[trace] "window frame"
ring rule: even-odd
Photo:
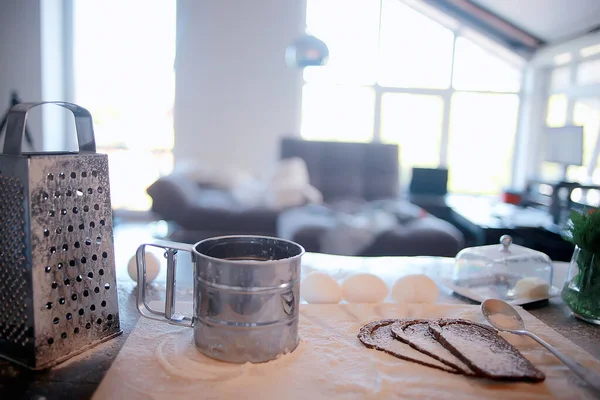
[[[516,164],[514,185],[516,189],[525,189],[528,180],[539,180],[543,160],[542,155],[538,150],[540,142],[546,126],[548,98],[551,94],[563,93],[567,95],[567,123],[573,120],[574,103],[579,98],[599,96],[600,90],[600,83],[583,86],[577,86],[575,80],[575,65],[583,60],[587,61],[600,58],[600,53],[587,56],[579,54],[583,49],[600,46],[600,32],[593,32],[562,43],[548,46],[540,50],[530,59],[526,68],[523,85],[525,102],[521,108],[521,124],[519,128],[520,145],[518,155],[515,159]],[[573,83],[569,87],[555,90],[550,87],[551,70],[557,67],[563,67],[571,64],[571,71],[570,78]],[[599,164],[595,164],[597,169]]]
[[[588,84],[579,85],[577,81],[577,69],[582,62],[595,61],[600,60],[600,53],[585,57],[580,55],[579,51],[575,51],[565,52],[554,56],[552,64],[541,67],[540,73],[545,74],[546,79],[545,92],[541,100],[545,102],[543,109],[543,128],[547,126],[546,118],[548,114],[548,99],[553,95],[564,95],[566,98],[566,116],[564,126],[575,124],[575,105],[579,100],[592,97],[600,98],[600,82]],[[553,71],[560,68],[568,68],[569,74],[569,82],[568,86],[555,88],[551,86],[551,75]],[[583,165],[587,170],[587,179],[592,181],[595,170],[599,168],[598,157],[592,159],[589,165]],[[542,154],[536,154],[537,173],[540,173],[544,161]],[[592,150],[592,154],[598,153],[597,147],[600,146],[600,132],[596,140],[596,149]],[[543,129],[539,132],[539,136],[543,135]]]
[[[519,107],[517,111],[517,124],[514,141],[515,142],[511,173],[509,181],[514,185],[515,177],[515,170],[518,166],[516,154],[518,149],[522,111],[523,87],[526,65],[526,60],[516,53],[502,45],[488,38],[483,34],[475,31],[469,25],[456,20],[451,17],[446,21],[441,18],[436,18],[435,15],[421,8],[427,4],[412,4],[408,2],[402,3],[448,29],[453,33],[449,86],[443,89],[425,88],[392,87],[380,85],[377,81],[371,85],[355,85],[373,88],[375,93],[373,131],[372,142],[381,142],[382,99],[384,94],[391,93],[427,95],[441,96],[443,102],[442,127],[438,157],[439,161],[438,166],[442,168],[448,168],[448,152],[451,110],[452,96],[456,93],[476,93],[505,94],[518,95]],[[464,90],[453,88],[454,68],[456,53],[456,42],[460,36],[482,47],[499,58],[515,65],[521,73],[521,79],[519,91]],[[491,48],[473,38],[473,34],[480,35],[483,40],[493,45],[496,49]],[[381,16],[384,0],[379,0],[379,35],[381,35]],[[320,85],[320,82],[307,81],[303,75],[302,85]],[[408,186],[410,182],[400,182],[404,186]],[[343,84],[343,86],[355,86],[351,84]]]

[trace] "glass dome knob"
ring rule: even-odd
[[[502,235],[500,239],[500,243],[502,246],[502,251],[507,251],[509,250],[509,246],[511,245],[513,240],[511,236],[509,235]]]

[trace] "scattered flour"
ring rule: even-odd
[[[300,330],[301,343],[295,351],[271,362],[259,364],[229,364],[206,358],[193,347],[192,329],[168,325],[141,318],[92,399],[96,400],[121,399],[133,400],[144,399],[164,400],[187,399],[287,399],[291,400],[350,399],[446,399],[450,395],[463,399],[538,400],[547,399],[551,393],[554,398],[585,398],[580,390],[569,381],[569,373],[556,358],[537,356],[542,353],[538,347],[524,352],[548,375],[545,383],[533,385],[524,383],[504,384],[476,383],[471,379],[399,359],[379,351],[366,349],[357,338],[358,330],[368,322],[384,318],[455,318],[459,315],[482,315],[477,306],[431,304],[409,305],[385,303],[378,304],[303,305],[301,309]],[[541,336],[555,344],[560,344],[560,336],[551,330],[545,331],[541,322],[525,314],[527,325],[535,332],[548,333]],[[594,363],[592,356],[580,355],[579,362]],[[564,341],[565,350],[574,346]]]
[[[268,363],[256,364],[249,363],[243,364],[228,363],[215,360],[208,357],[196,350],[193,338],[193,332],[190,328],[177,334],[168,336],[162,340],[156,349],[156,358],[165,371],[175,377],[194,380],[222,382],[261,370],[266,373],[270,369],[283,368],[299,356],[302,352],[304,347],[301,341],[297,348],[291,353],[283,355]]]

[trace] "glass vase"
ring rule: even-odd
[[[581,248],[576,247],[571,261],[561,296],[563,300],[576,317],[591,323],[600,325],[600,254],[595,254]]]

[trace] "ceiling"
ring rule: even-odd
[[[582,35],[594,28],[600,26],[600,0],[471,0],[471,2],[484,8],[526,32],[548,43],[556,43]]]

